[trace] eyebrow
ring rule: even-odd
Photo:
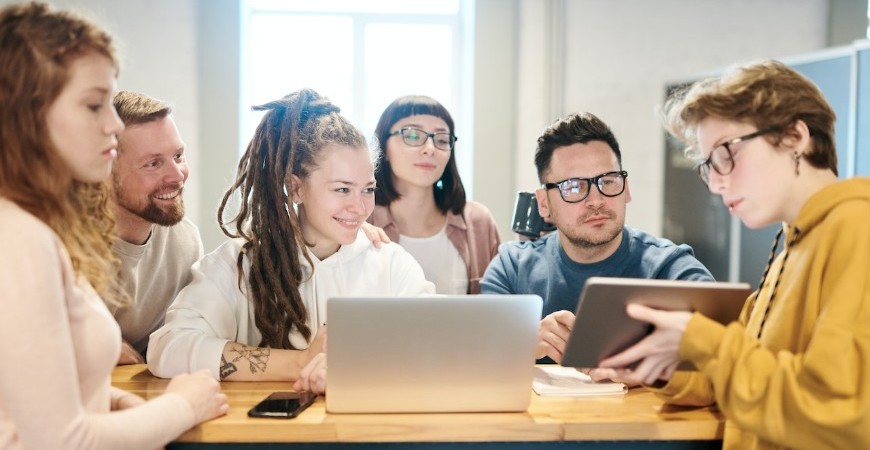
[[[107,94],[111,92],[111,90],[106,88],[102,86],[93,86],[91,87],[86,89],[86,91],[96,91],[102,94]]]
[[[343,180],[330,180],[326,182],[329,183],[339,183],[354,186],[358,184],[356,183],[351,181]],[[374,185],[376,184],[376,180],[370,180],[363,185],[365,186]]]
[[[152,153],[143,156],[137,161],[144,162],[153,159],[157,158],[161,158],[165,156],[161,153]],[[184,152],[185,148],[186,147],[182,146],[173,150],[173,156],[178,153],[180,152]]]

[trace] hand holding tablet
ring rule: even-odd
[[[650,323],[628,317],[625,306],[636,303],[654,309],[670,311],[696,311],[721,323],[729,323],[737,318],[751,289],[747,283],[706,282],[592,277],[588,279],[579,301],[574,326],[568,339],[561,365],[575,367],[598,367],[601,361],[619,353],[636,343],[652,332],[654,328]],[[690,364],[684,363],[679,368],[691,368]]]

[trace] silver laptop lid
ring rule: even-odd
[[[542,307],[542,299],[535,295],[465,295],[451,296],[375,298],[369,297],[340,297],[327,300],[328,335],[327,342],[327,409],[330,413],[514,411],[526,410],[530,400],[536,338]]]

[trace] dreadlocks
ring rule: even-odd
[[[295,327],[306,339],[310,339],[311,331],[306,323],[307,312],[299,292],[299,286],[305,276],[300,255],[313,267],[297,214],[289,205],[287,184],[292,174],[304,180],[317,166],[317,158],[322,150],[330,144],[365,147],[365,137],[339,113],[340,109],[311,89],[303,89],[253,109],[266,112],[239,164],[235,181],[225,194],[218,211],[218,221],[223,232],[231,238],[241,238],[246,241],[237,259],[240,289],[244,280],[243,257],[248,256],[251,266],[247,281],[248,295],[254,308],[255,323],[262,336],[259,346],[293,350],[288,333]],[[242,201],[238,212],[228,223],[223,220],[225,208],[237,190]]]

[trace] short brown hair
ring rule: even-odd
[[[766,60],[756,63],[735,67],[722,76],[699,81],[687,88],[674,94],[666,103],[663,110],[665,126],[670,133],[687,144],[686,155],[694,160],[700,156],[697,140],[696,128],[699,123],[709,117],[755,125],[759,129],[771,129],[775,131],[764,136],[772,145],[778,145],[784,136],[798,119],[807,125],[813,144],[809,153],[804,155],[804,159],[811,165],[818,168],[827,168],[837,174],[837,159],[834,136],[835,113],[820,90],[813,82],[781,62],[772,60]]]
[[[172,111],[171,106],[167,103],[158,99],[140,93],[129,91],[120,91],[114,95],[113,104],[119,116],[123,123],[127,126],[147,123],[168,116]]]
[[[550,165],[554,151],[558,148],[578,144],[585,144],[591,141],[600,141],[605,143],[610,147],[617,159],[621,171],[622,161],[621,152],[618,141],[609,126],[594,114],[587,112],[582,113],[572,113],[557,120],[544,130],[543,134],[538,138],[535,156],[535,163],[540,183],[544,181],[544,176],[550,171]]]

